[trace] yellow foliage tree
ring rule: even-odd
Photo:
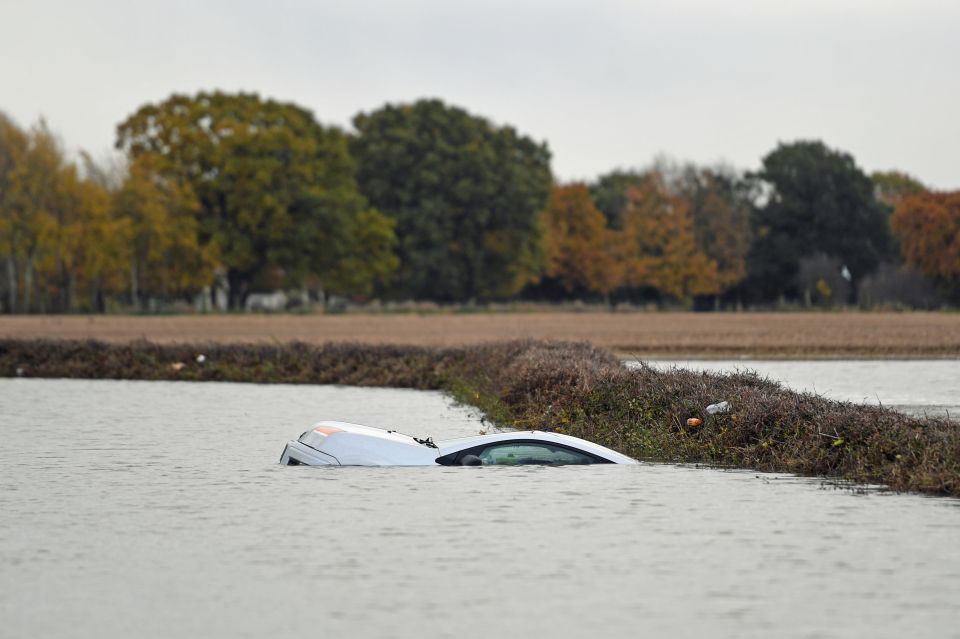
[[[0,112],[0,253],[3,257],[5,272],[5,303],[9,311],[16,312],[20,301],[19,278],[18,274],[20,238],[24,231],[22,215],[20,208],[20,176],[24,159],[29,147],[28,135]]]
[[[152,297],[164,299],[194,294],[213,281],[215,269],[219,261],[219,253],[214,242],[201,243],[198,234],[198,218],[201,208],[190,186],[167,178],[157,170],[155,156],[145,155],[133,160],[119,189],[113,194],[111,205],[114,217],[124,222],[129,245],[128,264],[130,298],[135,308],[141,308],[145,299]]]
[[[67,163],[59,143],[42,120],[28,131],[24,131],[5,118],[0,118],[0,255],[6,263],[6,307],[11,312],[104,310],[106,297],[118,291],[127,257],[128,236],[125,222],[113,218],[108,192],[103,185],[80,176],[75,165]]]
[[[7,288],[10,311],[34,311],[37,267],[48,258],[54,244],[57,223],[52,211],[64,165],[62,151],[42,120],[28,132],[21,131],[11,122],[4,118],[0,143],[3,147],[5,182],[0,211],[0,234],[7,265]]]
[[[110,207],[110,195],[104,186],[90,179],[81,179],[73,165],[62,170],[58,183],[57,193],[52,205],[52,211],[55,221],[52,251],[43,262],[48,281],[47,292],[57,297],[53,307],[66,311],[89,310],[101,312],[106,310],[106,296],[119,293],[123,286],[123,269],[129,254],[129,235],[125,221],[115,218]]]

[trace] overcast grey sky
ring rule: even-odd
[[[115,125],[144,103],[160,101],[172,93],[214,89],[254,91],[311,108],[321,122],[349,127],[352,115],[388,103],[434,96],[549,143],[557,176],[563,180],[588,179],[617,167],[643,166],[659,153],[704,163],[724,160],[749,170],[780,141],[814,137],[853,154],[865,170],[899,168],[940,189],[960,189],[960,5],[958,1],[813,0],[791,3],[767,0],[683,1],[470,1],[437,0],[328,2],[284,0],[272,1],[0,0],[0,108],[25,126],[42,114],[71,150],[81,147],[98,155],[112,146]]]

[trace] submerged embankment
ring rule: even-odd
[[[496,424],[520,428],[555,430],[592,440],[637,458],[651,461],[694,463],[792,473],[886,485],[896,489],[960,497],[960,422],[937,418],[913,418],[886,408],[837,402],[811,394],[796,393],[751,374],[721,375],[680,370],[657,371],[643,365],[630,371],[608,352],[583,343],[517,341],[448,348],[349,344],[209,345],[106,344],[93,341],[0,340],[0,376],[334,384],[446,390],[462,401],[477,406]],[[730,412],[707,415],[703,407],[722,399],[730,402]],[[703,420],[698,426],[687,426],[689,417]]]

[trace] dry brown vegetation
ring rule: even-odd
[[[335,383],[447,390],[462,401],[476,405],[498,424],[528,429],[555,430],[592,440],[640,459],[759,469],[887,485],[895,489],[960,497],[960,423],[939,418],[913,418],[888,409],[831,401],[815,395],[796,393],[751,374],[721,375],[680,370],[658,371],[644,367],[629,371],[610,353],[585,343],[547,343],[528,340],[458,347],[378,346],[346,343],[317,346],[298,343],[268,345],[108,344],[90,341],[32,341],[0,340],[0,376],[237,381],[291,383]],[[703,407],[722,398],[730,402],[731,412],[707,416]],[[688,418],[699,417],[703,424],[692,429],[686,425]]]
[[[663,357],[717,357],[830,358],[905,358],[960,357],[960,313],[680,313],[534,312],[530,313],[281,315],[81,316],[9,316],[0,318],[0,337],[27,339],[94,339],[116,343],[144,339],[157,343],[192,342],[240,343],[339,342],[433,346],[452,346],[513,339],[588,341],[622,356]]]

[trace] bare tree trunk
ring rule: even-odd
[[[100,283],[99,276],[93,284],[91,296],[91,307],[94,313],[103,313],[105,309]]]
[[[130,286],[131,302],[134,310],[139,312],[141,309],[138,284],[138,274],[137,261],[135,256],[131,256],[130,273]]]
[[[33,277],[33,263],[34,259],[31,255],[27,260],[26,268],[24,273],[23,312],[28,313],[30,312],[32,303]]]
[[[309,290],[305,282],[301,279],[300,288],[300,303],[303,308],[308,308],[310,301]]]
[[[76,277],[74,272],[70,271],[67,275],[66,298],[66,312],[73,313],[76,309]]]
[[[62,260],[58,259],[58,282],[60,291],[58,298],[55,303],[60,312],[72,312],[72,293],[71,289],[73,276],[73,273],[67,269],[65,264]]]
[[[9,313],[17,313],[18,292],[17,287],[18,282],[16,264],[13,254],[7,256],[6,262],[8,283],[8,291]]]
[[[229,269],[227,274],[228,280],[228,291],[229,309],[236,311],[244,309],[249,291],[249,282],[245,275],[239,271],[234,269]]]

